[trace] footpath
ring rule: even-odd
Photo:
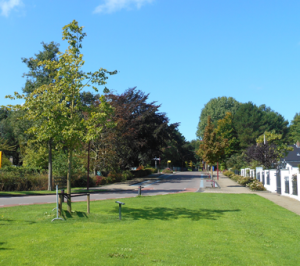
[[[287,209],[299,215],[300,215],[300,201],[299,201],[295,199],[267,191],[252,191],[248,188],[240,185],[226,176],[219,172],[219,180],[217,180],[217,174],[218,173],[214,172],[214,180],[218,183],[219,187],[220,188],[206,188],[204,192],[202,193],[233,193],[240,194],[244,193],[251,194],[255,194],[265,198],[273,202],[278,205]]]

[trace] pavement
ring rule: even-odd
[[[213,193],[255,194],[267,199],[280,206],[300,215],[300,201],[291,198],[267,191],[252,191],[248,188],[240,185],[219,172],[219,180],[217,180],[217,173],[214,172],[213,177],[219,187],[210,187],[211,183],[207,185],[207,181],[202,178],[205,173],[197,172],[179,172],[172,174],[154,174],[150,176],[129,180],[122,182],[98,187],[98,189],[105,190],[107,192],[98,193],[91,195],[96,200],[112,198],[123,198],[136,196],[139,184],[143,187],[143,195],[160,195],[174,193],[192,192]],[[56,201],[55,195],[46,195],[44,196],[32,196],[10,197],[0,197],[0,208],[4,207],[20,205],[37,204],[42,204],[41,199],[43,199],[43,203],[51,203]],[[74,198],[74,201],[86,201],[85,196]],[[25,202],[25,198],[29,200]]]
[[[251,194],[255,194],[260,196],[271,201],[276,204],[293,212],[299,215],[300,215],[300,201],[297,200],[292,198],[267,191],[252,191],[248,188],[240,185],[234,181],[220,173],[219,174],[219,180],[217,180],[217,174],[218,173],[214,172],[214,178],[219,186],[219,188],[206,188],[203,193],[229,193],[240,194],[244,193]]]

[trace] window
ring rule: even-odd
[[[284,176],[285,184],[285,193],[289,194],[289,178],[287,175],[285,178]]]
[[[258,172],[257,174],[257,178],[260,182],[260,172]]]
[[[297,174],[294,174],[292,177],[292,185],[293,195],[298,195],[297,182]]]

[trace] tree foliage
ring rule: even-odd
[[[224,153],[222,157],[222,161],[224,161],[229,158],[232,154],[236,153],[239,149],[239,142],[237,138],[237,133],[233,125],[233,117],[232,113],[228,112],[227,112],[223,119],[218,120],[217,125],[216,132],[220,139],[227,139],[228,141],[227,145],[225,148]]]
[[[43,50],[36,54],[35,53],[35,57],[27,58],[22,58],[22,62],[26,64],[29,69],[29,72],[23,74],[23,77],[26,77],[25,87],[23,88],[23,92],[27,94],[33,93],[32,92],[43,85],[48,85],[53,83],[53,78],[55,75],[55,73],[50,73],[56,71],[56,69],[51,69],[47,68],[45,64],[41,63],[47,61],[56,61],[57,63],[58,58],[59,48],[59,44],[52,42],[48,44],[42,42]]]
[[[130,167],[148,163],[155,156],[159,157],[162,148],[166,146],[166,142],[170,139],[172,130],[176,128],[178,124],[173,124],[169,125],[169,121],[164,113],[159,112],[160,105],[157,105],[153,102],[147,103],[149,94],[146,94],[135,88],[130,88],[120,95],[111,94],[107,95],[107,99],[114,108],[114,115],[111,120],[117,125],[114,129],[106,128],[103,132],[98,140],[98,154],[99,166],[106,168],[112,168],[117,166],[121,169],[127,169]],[[114,165],[110,164],[114,161]]]
[[[246,154],[247,161],[250,163],[253,160],[258,162],[262,165],[267,169],[273,169],[276,164],[277,163],[280,156],[279,152],[275,144],[264,143],[260,143],[252,146],[247,149],[245,154]]]
[[[296,113],[292,121],[291,122],[290,128],[289,137],[290,144],[293,144],[300,140],[300,113]]]
[[[238,108],[240,103],[235,100],[235,99],[231,97],[227,97],[223,96],[223,97],[214,98],[209,101],[204,107],[201,111],[201,112],[198,125],[196,134],[198,138],[202,139],[204,136],[205,127],[207,126],[207,121],[209,115],[214,126],[217,126],[217,121],[224,118],[227,112],[231,112],[234,115]]]
[[[226,139],[221,138],[217,133],[211,120],[209,115],[207,121],[207,125],[205,128],[204,136],[199,148],[198,153],[203,160],[207,163],[211,165],[212,165],[218,162],[224,154],[225,150],[228,145],[228,140]]]
[[[109,120],[113,110],[108,102],[102,97],[99,105],[86,108],[82,104],[80,94],[83,89],[91,86],[96,92],[98,89],[90,84],[101,85],[106,84],[107,74],[111,75],[117,72],[110,72],[102,68],[95,72],[86,73],[81,70],[84,64],[83,55],[79,53],[82,46],[81,42],[86,35],[83,31],[83,27],[79,27],[76,20],[63,27],[63,40],[67,40],[69,44],[68,49],[63,53],[58,53],[58,60],[51,60],[39,61],[37,65],[42,66],[48,70],[49,78],[54,81],[49,84],[44,84],[36,89],[28,95],[21,95],[15,93],[16,97],[25,99],[25,105],[14,106],[15,109],[19,109],[26,110],[25,118],[35,123],[27,131],[35,135],[36,139],[42,141],[52,139],[57,143],[61,143],[68,148],[68,162],[69,168],[67,182],[67,193],[71,195],[71,189],[72,157],[74,151],[82,141],[90,141],[100,134],[104,126],[110,123]],[[83,115],[83,111],[88,113],[88,119],[84,119]],[[69,211],[71,211],[71,201],[69,197],[68,202]]]
[[[256,139],[266,131],[270,131],[274,130],[278,134],[283,134],[283,137],[285,137],[288,131],[288,122],[279,114],[264,106],[265,105],[258,107],[251,102],[240,105],[236,113],[233,118],[233,124],[236,130],[241,149],[245,149],[250,146],[256,144]]]

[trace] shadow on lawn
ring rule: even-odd
[[[140,208],[133,208],[123,207],[122,210],[122,216],[127,217],[133,218],[135,220],[144,219],[149,220],[153,220],[157,219],[162,220],[169,220],[183,218],[190,219],[194,221],[198,221],[202,219],[216,220],[228,212],[237,212],[241,209],[228,210],[224,210],[202,209],[194,210],[183,208],[175,208],[157,207],[151,208],[153,207],[146,207],[142,209]],[[118,206],[114,211],[110,211],[114,213],[118,212]]]
[[[20,224],[24,223],[29,224],[33,224],[37,223],[34,221],[22,220],[18,220],[4,219],[0,219],[0,226],[9,225],[13,224],[11,223],[16,223]]]
[[[11,248],[4,248],[0,247],[0,250],[14,250]],[[0,246],[4,245],[5,244],[7,243],[5,242],[0,242]]]
[[[67,211],[63,211],[62,216],[65,220],[68,218],[77,218],[75,217],[84,218],[88,218],[87,214],[84,212],[76,211],[71,214]]]

